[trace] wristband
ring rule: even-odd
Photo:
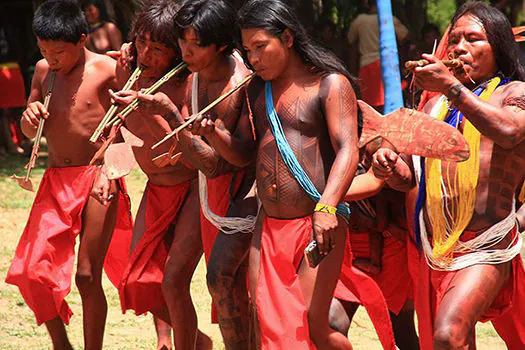
[[[327,213],[332,215],[336,215],[337,208],[333,206],[330,206],[325,204],[317,203],[315,207],[314,212],[320,212]]]

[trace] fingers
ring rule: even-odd
[[[137,96],[137,92],[135,91],[130,90],[114,92],[110,89],[109,92],[113,102],[120,104],[126,105],[130,103],[134,100],[135,100]]]
[[[439,59],[433,55],[431,54],[427,54],[423,53],[422,56],[425,59],[431,63],[435,63],[439,62]]]
[[[313,230],[314,239],[316,240],[318,248],[321,254],[326,255],[327,248],[325,239],[323,233],[323,231],[321,227],[317,225],[314,225]]]
[[[119,51],[115,51],[111,50],[113,51],[109,51],[105,53],[106,55],[115,59],[117,59],[121,57],[121,52]]]

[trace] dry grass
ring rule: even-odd
[[[50,349],[51,345],[44,327],[37,327],[32,312],[25,304],[16,287],[3,283],[9,264],[26,221],[34,195],[22,190],[8,178],[15,170],[20,176],[25,159],[14,157],[2,162],[0,169],[0,231],[2,235],[0,242],[0,318],[0,349]],[[156,349],[156,338],[151,316],[136,317],[133,313],[121,314],[117,292],[105,277],[104,287],[108,301],[109,311],[105,336],[105,349]],[[203,331],[211,336],[214,342],[214,349],[224,349],[217,325],[210,324],[210,300],[205,281],[205,267],[201,260],[192,283],[192,295],[198,312],[200,327]],[[360,308],[356,317],[358,325],[354,323],[350,332],[354,349],[381,349],[374,330],[365,312]],[[75,314],[68,329],[70,339],[76,349],[83,349],[81,307],[79,294],[73,285],[72,292],[66,299]],[[478,349],[506,349],[491,325],[483,324],[477,327]],[[145,181],[145,175],[135,170],[127,179],[134,211],[136,211]],[[43,172],[42,168],[37,168],[33,173],[36,185]],[[41,166],[45,165],[42,159]]]

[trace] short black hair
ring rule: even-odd
[[[222,45],[227,47],[223,52],[226,55],[231,54],[234,48],[238,48],[240,40],[240,30],[237,23],[237,17],[236,12],[232,5],[229,1],[221,0],[184,0],[176,17],[176,29],[179,33],[179,37],[184,37],[184,30],[188,28],[193,27],[200,40],[200,46],[205,47],[214,44],[218,50]]]
[[[82,34],[88,35],[88,25],[83,12],[77,4],[71,1],[65,0],[51,0],[43,3],[36,11],[33,20],[33,29],[36,36],[42,40],[47,40],[62,41],[75,44],[81,39]]]

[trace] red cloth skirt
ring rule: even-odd
[[[137,316],[150,311],[158,310],[166,305],[162,292],[162,283],[164,275],[164,270],[171,243],[165,240],[166,232],[170,226],[175,224],[180,210],[186,199],[190,186],[190,180],[173,186],[158,186],[148,182],[145,191],[146,199],[145,230],[144,234],[133,251],[129,260],[129,264],[125,270],[119,290],[122,311],[129,309],[134,309]]]
[[[384,105],[384,89],[382,79],[381,67],[380,60],[377,60],[365,66],[360,68],[359,73],[360,86],[361,94],[361,99],[370,105],[375,107]]]
[[[18,64],[14,62],[7,63],[0,63],[0,109],[9,108],[22,107],[26,107],[26,99],[24,81]]]
[[[315,349],[310,339],[307,316],[307,310],[300,286],[297,271],[303,258],[305,248],[310,240],[312,229],[312,217],[308,216],[303,218],[288,220],[277,219],[266,217],[264,221],[261,239],[259,278],[256,291],[256,304],[260,324],[262,349]],[[340,277],[334,293],[334,297],[348,301],[361,302],[366,307],[377,330],[380,339],[385,349],[395,349],[395,342],[386,303],[376,283],[370,278],[352,266],[351,249],[347,238],[345,256]]]
[[[398,315],[408,299],[412,299],[412,284],[410,274],[408,268],[408,259],[406,243],[393,236],[389,236],[383,238],[383,246],[381,260],[381,271],[378,275],[370,276],[377,283],[383,294],[390,311]],[[370,257],[369,246],[369,233],[350,233],[350,240],[352,251],[355,257],[364,258]]]
[[[512,273],[506,284],[501,290],[493,303],[479,321],[484,322],[490,321],[509,349],[525,349],[525,303],[525,272],[521,255],[517,255],[512,261]],[[437,271],[430,268],[425,259],[421,257],[420,262],[419,278],[416,301],[416,310],[418,317],[418,322],[420,345],[422,349],[433,349],[433,331],[434,321],[441,302],[451,283],[457,271]],[[461,236],[473,236],[477,233],[466,232]]]
[[[27,304],[33,311],[39,325],[54,318],[59,315],[67,325],[73,313],[64,299],[70,293],[72,274],[75,258],[75,241],[82,228],[82,213],[88,200],[97,169],[96,165],[64,168],[48,168],[45,172],[36,195],[27,224],[21,237],[6,278],[7,283],[18,286],[23,297]],[[107,253],[104,267],[112,283],[118,286],[122,273],[121,267],[126,263],[119,260],[126,256],[129,249],[132,223],[129,208],[129,199],[122,190],[119,197],[117,226],[114,231],[113,238]]]

